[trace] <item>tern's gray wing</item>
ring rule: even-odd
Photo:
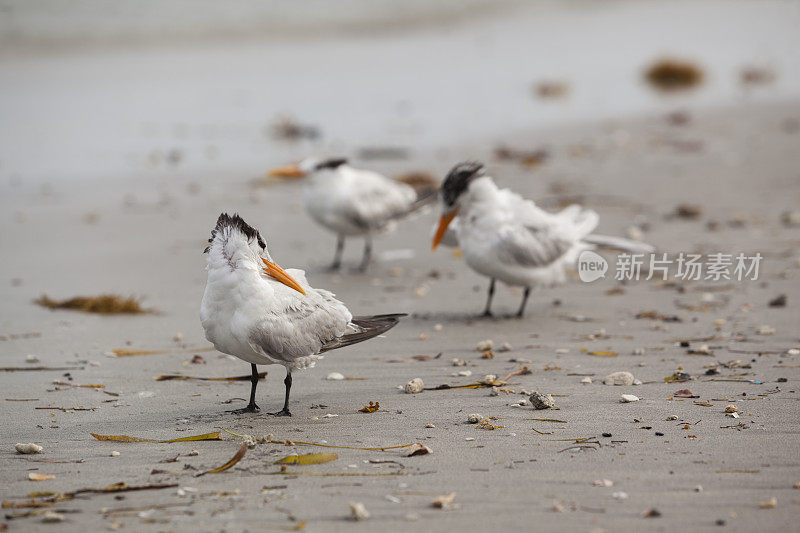
[[[514,225],[508,225],[500,229],[496,234],[493,250],[499,260],[507,264],[511,264],[529,268],[546,267],[561,257],[574,245],[571,241],[555,235],[546,227],[534,227]]]
[[[365,230],[381,229],[393,220],[403,216],[414,209],[414,203],[417,197],[413,188],[407,185],[367,171],[358,171],[357,189],[347,198],[347,202],[342,207],[344,216],[353,224]]]
[[[279,361],[290,363],[296,359],[320,353],[326,345],[347,334],[358,331],[351,324],[351,314],[343,304],[334,298],[332,293],[322,290],[312,289],[305,298],[293,298],[280,310],[266,313],[249,331],[248,342],[254,350]]]

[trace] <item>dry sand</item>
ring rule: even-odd
[[[539,200],[581,194],[583,203],[600,211],[602,232],[621,235],[634,220],[647,221],[646,240],[667,252],[759,252],[765,257],[758,282],[631,283],[612,296],[613,278],[534,292],[525,319],[476,320],[484,303],[486,283],[448,250],[429,252],[429,231],[436,213],[422,214],[376,242],[377,252],[404,258],[378,261],[367,275],[322,273],[333,252],[334,238],[313,225],[301,208],[298,184],[278,184],[253,191],[249,175],[201,176],[117,182],[57,181],[49,185],[3,184],[0,205],[3,213],[0,366],[28,366],[26,354],[36,354],[43,366],[77,366],[71,371],[0,372],[3,436],[0,443],[0,499],[17,503],[32,491],[66,491],[112,484],[177,483],[180,487],[112,495],[88,495],[54,505],[53,510],[73,510],[60,525],[43,524],[40,517],[0,521],[9,530],[174,530],[229,531],[290,528],[304,520],[306,531],[445,530],[720,530],[753,531],[789,531],[800,515],[798,396],[800,356],[785,354],[798,346],[798,229],[784,226],[779,217],[800,199],[799,105],[789,104],[724,110],[694,115],[689,126],[671,126],[661,117],[584,126],[500,139],[518,148],[548,146],[552,155],[544,165],[527,171],[515,163],[492,161],[491,148],[452,150],[439,158],[371,165],[389,173],[410,166],[442,175],[456,159],[483,158],[498,182]],[[383,338],[329,354],[315,369],[295,374],[290,418],[225,413],[243,405],[250,386],[245,382],[154,381],[154,376],[169,373],[215,377],[247,374],[248,366],[207,349],[197,315],[205,280],[203,245],[219,211],[238,211],[265,233],[273,256],[284,266],[306,267],[312,284],[333,290],[357,314],[404,312],[413,314]],[[240,439],[223,433],[223,441],[167,444],[97,442],[89,432],[166,439],[215,431],[218,426],[241,434],[354,446],[381,446],[421,442],[433,449],[433,455],[406,458],[400,453],[338,449],[338,461],[289,470],[327,473],[330,477],[279,475],[275,460],[288,454],[327,451],[317,447],[259,443],[230,471],[198,477],[192,474],[225,463],[239,447]],[[56,298],[107,291],[142,296],[159,314],[111,317],[42,309],[30,302],[44,292]],[[520,367],[515,358],[527,359],[532,374],[510,378],[511,393],[491,397],[489,389],[443,390],[408,396],[397,387],[418,376],[429,386],[470,383],[488,374],[505,375]],[[263,367],[270,373],[257,392],[263,410],[277,410],[282,398],[282,368]],[[554,394],[558,410],[540,411],[515,406],[524,390]],[[520,290],[499,286],[494,310],[509,314],[517,308]],[[644,384],[627,387],[602,385],[606,373],[630,370]],[[669,218],[677,203],[698,203],[704,211],[696,221]],[[703,338],[714,355],[690,355],[675,340]],[[484,338],[513,348],[484,360],[475,347]],[[372,516],[367,522],[351,522],[348,502],[362,501]],[[491,432],[466,423],[470,412],[498,418]],[[44,446],[42,455],[17,455],[13,443],[31,441]],[[633,318],[644,309],[679,317],[679,323]],[[169,350],[165,354],[113,357],[109,352],[116,349]],[[91,389],[54,386],[54,379],[78,384],[101,384],[116,397]],[[454,510],[434,509],[430,501],[456,491]],[[700,304],[708,292],[720,306],[694,312],[676,304]],[[663,382],[679,367],[698,378],[686,383]],[[709,406],[669,398],[687,387]],[[734,360],[741,364],[705,377],[706,366]],[[590,438],[601,444],[564,451],[575,438]],[[361,243],[351,242],[346,251],[347,264],[356,264]],[[381,411],[367,415],[357,411],[370,401],[380,401]],[[617,357],[589,356],[583,349],[617,351]],[[49,481],[29,482],[29,472],[56,475]],[[737,404],[742,418],[725,417],[724,406]],[[787,307],[768,307],[769,300],[785,293]],[[640,402],[620,404],[621,393],[636,394]],[[326,381],[331,371],[359,380]],[[775,328],[773,335],[756,334],[763,324]],[[613,487],[592,486],[600,479],[613,479]],[[467,360],[467,367],[451,367],[453,357]],[[644,519],[642,512],[656,508],[662,515]],[[206,364],[188,364],[194,354],[201,354]],[[566,423],[535,422],[530,418],[556,418]],[[758,508],[774,496],[777,508]],[[582,375],[592,375],[593,385],[581,384]],[[451,375],[468,368],[471,378]],[[90,408],[63,411],[36,407]],[[417,362],[413,355],[440,356]],[[150,474],[154,468],[178,473]]]

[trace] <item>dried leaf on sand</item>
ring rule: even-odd
[[[139,442],[170,443],[178,442],[222,440],[219,432],[214,432],[205,434],[193,436],[164,440],[160,440],[128,436],[126,435],[104,435],[89,433],[98,440],[105,441],[128,442],[126,443]]]
[[[586,353],[589,355],[601,357],[617,357],[619,353],[612,351],[587,351]]]
[[[33,472],[32,472],[28,474],[28,479],[32,481],[43,481],[56,478],[55,477],[55,475],[49,474],[41,474]]]
[[[35,304],[52,309],[64,309],[73,310],[90,313],[107,314],[138,314],[151,313],[152,310],[142,308],[138,299],[131,297],[126,298],[118,295],[110,294],[102,294],[97,296],[80,296],[60,301],[51,299],[46,295],[42,295],[39,299],[35,300]]]
[[[313,454],[297,455],[289,455],[278,460],[273,464],[299,465],[320,464],[330,462],[338,459],[338,454],[334,453],[311,453]]]
[[[215,473],[219,473],[227,470],[239,462],[244,456],[248,448],[247,443],[243,443],[240,447],[236,453],[229,461],[224,464],[220,466],[207,471],[196,474],[197,477],[207,474]]]

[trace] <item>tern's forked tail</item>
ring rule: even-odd
[[[322,347],[321,352],[325,352],[368,340],[381,334],[387,331],[396,325],[401,317],[408,316],[404,313],[389,314],[370,316],[353,317],[352,323],[362,328],[362,331],[345,335],[341,337],[334,339]]]

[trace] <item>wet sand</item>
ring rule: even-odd
[[[116,183],[86,180],[3,183],[0,198],[3,213],[0,365],[27,367],[26,354],[35,354],[44,366],[78,366],[72,371],[0,372],[4,421],[0,461],[0,499],[15,502],[31,491],[66,491],[112,484],[178,483],[179,487],[111,495],[89,495],[53,505],[53,510],[73,510],[60,525],[43,524],[40,517],[3,521],[10,531],[111,529],[161,531],[192,527],[204,531],[288,528],[303,520],[307,531],[550,529],[589,531],[674,530],[731,530],[787,531],[799,516],[798,386],[800,357],[786,352],[798,346],[798,229],[785,226],[779,217],[800,199],[797,103],[692,112],[689,125],[672,126],[661,115],[495,137],[480,147],[451,147],[439,156],[367,164],[391,175],[411,167],[441,176],[460,158],[483,158],[497,182],[554,207],[574,195],[601,214],[600,232],[621,235],[635,222],[646,223],[645,239],[665,252],[760,253],[764,256],[759,281],[664,284],[654,280],[618,285],[612,278],[535,291],[524,319],[478,319],[488,285],[449,250],[429,251],[429,230],[438,213],[426,212],[375,242],[379,259],[366,275],[322,272],[333,253],[334,237],[316,227],[301,209],[299,183],[252,188],[252,174],[155,175]],[[214,377],[247,374],[248,365],[208,350],[197,315],[205,280],[202,247],[220,211],[238,211],[265,234],[272,254],[284,267],[306,268],[312,285],[331,289],[357,314],[404,312],[412,314],[383,338],[328,354],[315,369],[295,373],[290,419],[225,412],[244,405],[248,382],[153,381],[161,373]],[[223,441],[162,444],[98,442],[89,432],[166,439],[215,431],[217,427],[258,437],[370,447],[422,442],[435,452],[407,459],[400,453],[260,443],[229,471],[195,478],[194,473],[223,464],[235,453],[242,439],[223,433]],[[43,292],[57,299],[101,292],[139,295],[157,314],[109,317],[43,309],[30,303]],[[454,389],[407,395],[397,387],[418,376],[429,386],[467,384],[491,373],[503,377],[521,366],[511,359],[525,359],[532,373],[510,378],[507,392],[492,397],[489,389]],[[281,474],[273,461],[288,454],[337,451],[338,461],[288,470],[327,473],[329,477]],[[533,169],[492,158],[492,148],[502,142],[516,148],[548,147],[550,158]],[[277,410],[282,400],[282,368],[263,367],[270,375],[259,385],[258,402],[265,411]],[[555,394],[556,411],[516,407],[523,390]],[[500,285],[495,300],[496,313],[515,312],[522,291]],[[606,373],[630,370],[644,384],[626,387],[602,385]],[[486,338],[513,348],[484,360],[475,345]],[[681,202],[701,205],[702,213],[695,221],[669,217]],[[362,501],[373,517],[364,523],[349,521],[349,502]],[[482,430],[466,422],[470,412],[496,418],[497,430]],[[42,455],[24,456],[14,453],[15,442],[35,442],[45,447]],[[457,509],[435,510],[430,500],[455,491]],[[358,264],[361,242],[353,241],[346,248],[346,267]],[[163,354],[113,357],[112,350],[169,350]],[[691,355],[675,342],[683,338],[696,350],[706,343],[713,355]],[[663,382],[679,368],[697,378],[685,383]],[[678,322],[634,318],[647,310],[678,318]],[[102,391],[53,385],[71,379],[73,384],[104,384]],[[591,449],[566,449],[578,438],[595,438]],[[380,401],[381,411],[367,415],[357,411],[370,401]],[[28,472],[56,475],[49,481],[28,482]],[[738,405],[740,419],[726,418],[725,405]],[[685,387],[700,398],[669,399]],[[786,307],[769,307],[768,301],[785,293]],[[620,404],[621,393],[638,395],[638,403]],[[707,376],[707,366],[740,360]],[[358,380],[327,381],[332,371]],[[589,351],[614,351],[615,357],[591,356]],[[592,486],[600,479],[613,479],[613,487]],[[661,516],[644,519],[642,512],[655,508]],[[452,367],[452,358],[465,359],[467,367]],[[758,508],[775,496],[777,508]],[[555,418],[566,423],[538,422],[531,418]],[[36,407],[90,408],[63,411]],[[178,472],[151,475],[153,468]],[[757,334],[767,324],[775,334]],[[198,353],[206,363],[188,363]],[[470,378],[451,375],[469,369]]]

